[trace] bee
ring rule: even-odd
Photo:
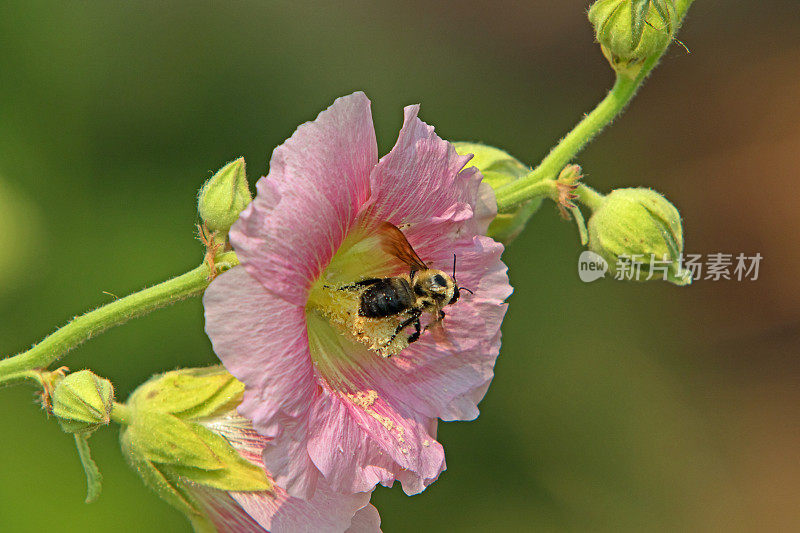
[[[351,312],[351,330],[357,339],[384,357],[389,357],[419,339],[423,331],[420,318],[426,312],[434,318],[425,330],[440,324],[445,316],[444,308],[457,302],[462,290],[472,293],[469,289],[458,286],[455,277],[455,254],[452,276],[441,270],[429,268],[413,249],[400,229],[388,222],[383,222],[379,230],[383,251],[409,265],[409,273],[391,277],[364,279],[348,285],[341,286],[338,290],[351,292],[357,295],[357,312]],[[408,336],[402,331],[412,326],[415,330]]]

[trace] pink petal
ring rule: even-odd
[[[318,391],[309,351],[304,309],[269,292],[242,267],[235,267],[216,278],[205,292],[204,299],[206,329],[215,351],[229,372],[247,385],[239,412],[252,421],[255,427],[266,436],[275,436],[279,430],[279,412],[291,417],[299,416],[307,411]]]
[[[369,533],[380,530],[381,519],[378,510],[371,504],[364,507],[357,512],[353,518],[350,527],[345,533]]]
[[[256,531],[289,532],[344,531],[355,524],[359,531],[370,532],[380,531],[380,519],[376,509],[368,503],[372,492],[342,494],[334,492],[326,484],[321,484],[308,501],[290,497],[284,489],[275,484],[270,492],[224,492],[215,490],[203,489],[200,498],[207,505],[209,515],[221,531],[244,532]],[[256,432],[248,420],[232,414],[228,416],[203,422],[206,427],[226,438],[241,456],[259,467],[264,468],[261,452],[270,441]]]
[[[391,151],[381,159],[370,177],[372,193],[369,202],[364,210],[363,217],[381,221],[388,221],[398,226],[408,224],[412,226],[429,222],[431,218],[443,216],[455,206],[462,204],[474,210],[475,202],[482,177],[474,166],[461,172],[472,155],[460,156],[449,142],[443,140],[434,133],[434,129],[417,118],[419,104],[404,108],[404,124],[400,132],[397,142]]]
[[[314,533],[322,531],[344,531],[350,528],[356,514],[369,505],[370,492],[344,495],[335,493],[321,487],[309,501],[289,497],[282,489],[275,487],[274,494],[266,493],[238,492],[230,493],[232,498],[261,526],[272,533]],[[376,526],[365,531],[379,531],[379,519]],[[367,517],[371,517],[371,512],[366,510]],[[357,523],[364,523],[364,519],[360,518]]]
[[[290,302],[303,307],[309,287],[326,266],[353,223],[358,210],[369,196],[369,175],[377,160],[377,148],[368,99],[363,93],[359,92],[338,99],[313,121],[301,125],[289,140],[273,151],[268,177],[258,180],[256,198],[243,212],[230,231],[230,238],[240,260],[251,275],[269,290]]]
[[[338,491],[368,491],[378,483],[391,487],[394,478],[400,480],[406,494],[417,494],[435,480],[445,468],[443,447],[427,431],[431,420],[419,416],[401,404],[391,403],[379,395],[370,402],[358,401],[351,392],[349,396],[327,390],[312,413],[311,424],[318,429],[308,443],[308,453],[323,476]],[[369,385],[361,384],[359,394],[363,399]]]
[[[192,494],[200,504],[203,512],[212,523],[219,533],[259,533],[269,531],[263,527],[246,511],[242,507],[230,494],[224,491],[194,485],[192,489]],[[254,493],[263,498],[269,498],[268,493]]]

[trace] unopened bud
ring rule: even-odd
[[[262,469],[243,458],[225,437],[207,427],[211,421],[235,415],[235,409],[242,399],[244,386],[221,367],[208,368],[179,370],[156,376],[133,392],[127,403],[130,412],[129,419],[120,436],[122,449],[127,459],[146,483],[167,501],[191,517],[202,514],[202,503],[192,495],[198,488],[247,492],[271,490],[271,482]]]
[[[483,183],[489,186],[494,191],[527,175],[531,169],[503,150],[490,146],[477,143],[463,142],[454,142],[457,153],[461,155],[474,154],[468,165],[477,167],[483,176]],[[538,209],[542,201],[541,197],[522,204],[514,212],[498,214],[488,227],[487,235],[503,243],[507,243],[514,239],[524,228],[528,220]]]
[[[69,433],[89,433],[102,425],[107,425],[110,421],[114,398],[114,390],[112,385],[108,380],[98,377],[87,369],[69,374],[58,382],[52,394],[52,412],[57,418],[63,430]]]
[[[595,210],[588,223],[589,239],[589,248],[606,260],[612,273],[616,273],[621,268],[630,268],[632,263],[636,263],[635,268],[630,270],[630,278],[641,281],[649,279],[664,279],[678,285],[686,285],[692,282],[690,273],[682,268],[680,262],[683,249],[683,236],[680,215],[677,209],[659,193],[645,188],[616,189],[604,198],[603,203]],[[662,276],[654,276],[656,267]]]
[[[589,20],[593,24],[597,41],[601,44],[603,52],[615,70],[634,78],[645,59],[663,50],[673,38],[679,20],[673,0],[598,0],[591,7],[588,13]]]
[[[245,162],[242,157],[227,164],[203,185],[198,195],[198,208],[199,216],[210,230],[225,234],[237,219],[242,210],[249,204],[252,199],[245,173]]]

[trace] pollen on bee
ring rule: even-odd
[[[324,285],[313,290],[308,305],[316,310],[343,333],[383,357],[388,357],[398,353],[408,346],[408,335],[402,333],[398,334],[397,329],[404,316],[400,315],[394,317],[378,318],[368,318],[359,315],[359,293],[355,290],[348,289],[346,285]]]

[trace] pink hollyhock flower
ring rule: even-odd
[[[289,140],[274,150],[268,175],[257,182],[257,195],[231,229],[230,238],[241,264],[215,279],[205,293],[206,329],[214,348],[227,369],[247,386],[240,410],[262,435],[274,438],[263,452],[264,465],[292,496],[308,499],[324,484],[339,492],[365,492],[380,483],[389,487],[397,478],[408,495],[420,492],[445,470],[444,450],[436,438],[437,420],[469,420],[478,417],[477,404],[487,392],[500,344],[500,328],[511,289],[500,256],[504,247],[483,235],[496,213],[493,195],[476,168],[464,168],[471,156],[461,156],[417,117],[419,106],[406,106],[404,124],[394,149],[379,160],[368,98],[360,92],[339,99],[312,122],[301,125]],[[411,246],[429,267],[449,271],[458,257],[458,284],[472,290],[447,309],[442,328],[422,332],[419,339],[389,358],[381,356],[340,320],[346,313],[331,312],[347,285],[365,279],[408,274],[409,267],[384,251],[379,232],[384,221],[401,228]]]
[[[346,531],[350,533],[380,532],[380,518],[376,508],[369,503],[370,493],[346,495],[333,493],[329,488],[319,486],[311,500],[307,501],[291,497],[282,489],[276,485],[268,492],[246,492],[224,491],[192,483],[187,489],[202,507],[206,518],[211,522],[219,533],[292,532]],[[248,461],[263,468],[262,451],[270,440],[255,432],[249,422],[234,413],[225,417],[208,420],[201,424],[226,438],[236,451]]]

